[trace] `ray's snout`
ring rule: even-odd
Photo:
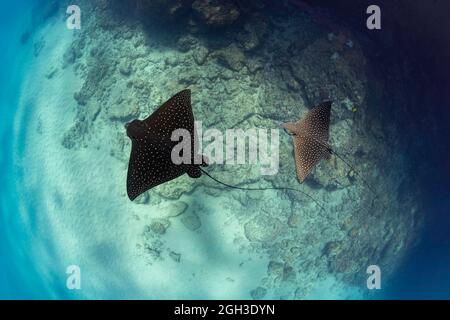
[[[145,134],[146,132],[144,123],[140,120],[136,119],[132,121],[125,124],[126,132],[128,136],[132,139],[142,138]]]

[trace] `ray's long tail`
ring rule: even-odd
[[[377,193],[367,181],[362,176],[359,171],[354,168],[353,165],[350,164],[349,161],[339,154],[335,152],[335,151],[328,147],[327,150],[332,154],[336,156],[342,161],[357,175],[370,191],[373,195],[375,199],[379,198]]]
[[[199,167],[202,172],[210,178],[216,182],[225,186],[228,187],[241,190],[255,191],[274,190],[286,190],[298,192],[302,194],[315,202],[321,209],[322,210],[324,210],[324,208],[320,203],[320,202],[313,197],[307,193],[298,189],[287,187],[275,187],[257,188],[253,188],[241,187],[225,183],[217,179],[212,176],[206,171],[203,168]]]
[[[319,140],[315,139],[315,141],[321,145],[325,150],[331,154],[335,155],[337,157],[347,165],[358,177],[366,186],[370,191],[374,197],[374,200],[378,198],[379,198],[377,193],[374,189],[362,176],[359,171],[354,168],[354,167],[346,158],[335,151],[327,144]]]

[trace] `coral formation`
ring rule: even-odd
[[[195,0],[192,5],[192,9],[196,12],[205,24],[212,26],[223,26],[231,24],[237,20],[240,14],[238,9],[232,2],[228,2],[216,0]]]

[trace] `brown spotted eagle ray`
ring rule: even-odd
[[[296,122],[289,122],[282,125],[287,132],[293,137],[294,153],[297,177],[302,184],[306,178],[317,164],[323,159],[329,159],[331,155],[334,155],[344,162],[356,175],[360,176],[359,172],[355,170],[353,166],[342,156],[335,152],[328,143],[329,135],[330,118],[332,101],[326,101],[314,107],[304,115],[305,116]],[[365,180],[361,178],[363,182],[370,190],[377,198],[375,191]]]
[[[331,102],[327,101],[315,107],[311,110],[302,118],[298,121],[294,123],[284,123],[283,126],[286,130],[293,138],[295,160],[297,176],[300,182],[303,182],[312,170],[318,163],[322,159],[328,159],[333,152],[331,148],[328,144]]]

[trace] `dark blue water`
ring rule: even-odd
[[[449,1],[415,1],[411,2],[381,1],[343,1],[321,0],[317,1],[307,1],[310,5],[334,17],[336,21],[350,28],[360,36],[360,41],[365,44],[364,50],[367,56],[371,58],[380,75],[389,75],[391,70],[409,63],[410,75],[403,82],[402,101],[409,101],[408,107],[393,111],[390,107],[383,109],[384,116],[391,117],[396,114],[396,125],[403,134],[404,153],[408,157],[411,175],[418,178],[421,188],[421,199],[425,213],[425,229],[418,245],[404,262],[397,274],[388,285],[384,298],[391,299],[450,299],[450,109],[450,60],[449,21],[446,16],[450,9]],[[365,26],[367,15],[364,14],[367,7],[373,4],[379,5],[382,13],[382,30],[368,32]],[[399,84],[392,83],[393,88]]]
[[[17,1],[6,5],[0,12],[0,35],[1,43],[0,60],[2,64],[2,71],[0,75],[0,96],[1,142],[2,150],[0,156],[0,167],[2,172],[0,176],[1,194],[1,203],[0,212],[1,216],[0,251],[0,278],[1,282],[0,293],[0,298],[19,298],[23,297],[38,298],[39,294],[30,288],[30,284],[39,283],[39,277],[34,272],[32,268],[22,271],[28,265],[33,265],[22,253],[26,244],[20,237],[20,227],[14,217],[17,211],[14,182],[11,178],[11,173],[14,169],[11,160],[12,144],[11,137],[13,130],[13,121],[20,94],[20,83],[26,68],[26,60],[27,53],[22,52],[21,44],[19,40],[25,25],[29,23],[31,10],[34,5],[32,1]]]

